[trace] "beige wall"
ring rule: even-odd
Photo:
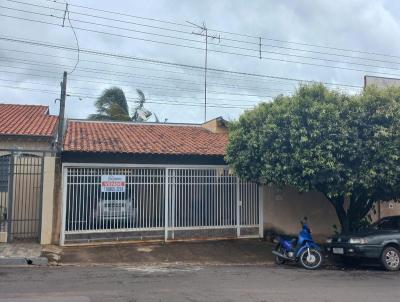
[[[381,202],[377,204],[373,210],[371,210],[370,214],[373,222],[378,220],[383,217],[390,216],[395,216],[400,215],[400,202],[389,201],[387,202]]]
[[[227,133],[228,131],[228,129],[226,125],[226,121],[220,117],[208,121],[202,124],[202,127],[214,133]]]
[[[53,244],[59,244],[62,221],[62,183],[63,179],[61,169],[62,171],[62,164],[60,158],[57,158],[55,164],[55,176],[54,191],[53,224],[52,236],[51,240]]]
[[[48,140],[39,139],[19,138],[5,138],[0,136],[0,149],[12,149],[16,148],[32,150],[49,150],[51,147],[51,142]]]
[[[300,226],[299,222],[306,216],[308,220],[311,229],[316,239],[327,237],[333,233],[333,224],[340,226],[334,209],[328,200],[321,194],[316,192],[300,193],[292,188],[280,189],[274,186],[263,186],[262,190],[264,221],[264,231],[272,231],[276,233],[292,234],[296,234],[300,231]]]
[[[52,244],[53,222],[54,200],[55,186],[55,169],[56,157],[45,157],[44,162],[43,188],[42,214],[41,235],[41,244]]]

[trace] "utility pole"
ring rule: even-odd
[[[66,99],[66,93],[67,77],[67,73],[68,72],[64,71],[63,76],[63,80],[60,84],[61,87],[60,102],[59,118],[57,138],[57,150],[59,153],[62,149],[63,142],[64,128],[65,105]]]
[[[192,32],[192,35],[193,34],[205,37],[205,53],[204,74],[204,120],[206,123],[207,119],[207,79],[208,59],[208,39],[211,38],[212,40],[217,39],[220,43],[220,35],[208,35],[208,29],[205,24],[204,21],[201,26],[191,22],[187,21],[186,22],[199,28],[201,32]]]

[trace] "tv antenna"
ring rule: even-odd
[[[205,37],[205,52],[204,73],[204,120],[206,123],[207,119],[207,80],[208,58],[208,40],[211,39],[211,40],[218,39],[219,44],[221,39],[220,35],[209,35],[208,33],[208,29],[204,21],[201,26],[200,25],[187,21],[186,22],[198,28],[200,32],[192,32],[192,34],[200,36]]]

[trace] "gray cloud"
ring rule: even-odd
[[[392,51],[399,48],[400,25],[398,21],[400,5],[391,1],[362,1],[358,0],[316,1],[307,0],[295,1],[231,1],[227,0],[213,1],[154,0],[140,1],[72,1],[69,3],[108,10],[114,10],[139,16],[161,19],[181,23],[188,21],[199,23],[206,22],[209,28],[275,39],[285,40],[398,55]],[[68,92],[82,98],[68,97],[67,111],[68,117],[83,118],[94,111],[94,98],[105,88],[117,85],[124,89],[129,99],[136,98],[135,89],[142,89],[149,100],[164,102],[178,102],[203,103],[203,76],[201,71],[89,55],[82,53],[78,69],[69,78]],[[36,103],[50,105],[52,113],[57,113],[57,105],[53,101],[58,97],[59,85],[64,69],[71,70],[77,52],[43,48],[8,42],[0,40],[0,85],[52,91],[56,93],[47,93],[2,87],[0,102],[13,103]],[[361,85],[364,72],[335,69],[209,52],[209,67],[295,78],[356,85]],[[76,30],[81,48],[91,49],[140,57],[201,66],[204,64],[204,51]],[[209,72],[209,103],[248,106],[280,93],[288,93],[296,87],[296,83]],[[45,41],[51,43],[76,46],[71,29],[0,17],[0,35]],[[204,44],[152,36],[110,27],[116,26],[177,36],[200,41],[205,39],[194,35],[176,33],[76,15],[74,11],[103,15],[107,14],[82,9],[71,6],[71,18],[106,24],[110,26],[96,26],[72,21],[75,27],[89,28],[134,37],[194,46],[202,48]],[[149,103],[147,107],[158,114],[161,119],[167,118],[174,122],[201,122],[203,118],[203,107],[188,107]],[[257,45],[237,43],[226,40],[232,38],[258,43],[258,38],[248,38],[221,33],[221,44],[253,48],[254,52],[225,48],[220,45],[210,45],[210,49],[257,54]],[[400,62],[400,58],[382,57],[302,46],[267,40],[262,40],[265,44],[323,51]],[[339,66],[400,75],[396,70],[349,65],[285,56],[288,60]],[[39,0],[30,2],[48,6],[45,10],[2,1],[0,5],[61,16],[62,12],[54,10],[55,4]],[[243,109],[217,108],[209,107],[208,117],[222,116],[232,119],[237,118]],[[190,33],[193,29],[120,16],[106,15],[110,18],[183,30]],[[397,68],[399,64],[387,64],[337,56],[328,58]],[[321,55],[291,50],[284,50],[266,46],[262,50],[308,56],[324,57]],[[29,18],[61,24],[59,19],[35,16]],[[0,8],[1,13],[21,17],[29,15]],[[278,59],[284,57],[271,53],[263,53],[264,58]],[[230,95],[234,94],[253,94],[257,96]],[[39,53],[28,54],[22,51]]]

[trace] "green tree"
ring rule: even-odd
[[[293,96],[279,96],[273,102],[260,104],[257,108],[242,115],[237,121],[230,124],[230,141],[228,146],[226,160],[238,175],[246,179],[284,186],[292,186],[301,191],[320,191],[334,206],[343,231],[354,229],[368,212],[376,201],[393,199],[399,196],[400,164],[399,160],[400,148],[400,89],[392,88],[381,90],[374,88],[369,88],[359,95],[351,96],[335,91],[330,91],[320,84],[300,87]],[[346,207],[346,200],[349,200],[349,208]]]
[[[125,95],[122,89],[117,87],[110,87],[112,88],[105,89],[102,94],[97,100],[95,104],[97,110],[97,114],[91,114],[88,119],[99,120],[127,121],[131,120],[129,113],[129,109]]]

